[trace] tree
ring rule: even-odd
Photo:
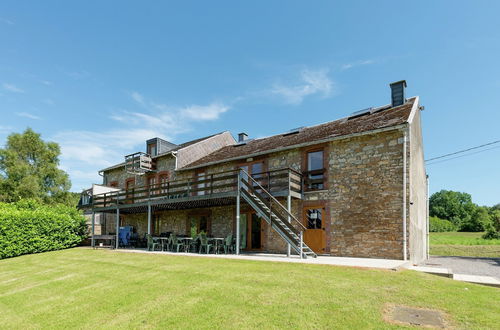
[[[477,206],[471,216],[470,221],[463,221],[460,225],[460,231],[475,232],[484,231],[487,226],[491,223],[491,217],[489,213],[489,208],[484,206],[481,207]]]
[[[444,190],[434,193],[429,200],[429,210],[430,216],[434,216],[451,221],[454,225],[460,228],[462,225],[470,222],[477,207],[472,201],[471,195],[466,193]]]
[[[491,222],[485,226],[485,230],[486,232],[483,236],[483,238],[488,239],[500,239],[500,210],[493,207],[491,209],[490,207],[490,212]]]
[[[68,175],[62,170],[58,168],[59,162],[60,149],[58,144],[53,142],[44,142],[38,133],[34,132],[31,128],[27,128],[22,134],[14,133],[8,136],[6,145],[4,149],[0,149],[0,201],[11,202],[15,202],[25,198],[29,198],[48,203],[66,203],[72,200],[71,194],[69,191],[71,184]]]

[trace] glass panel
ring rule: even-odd
[[[148,179],[148,185],[149,189],[153,190],[151,192],[152,195],[159,193],[153,189],[156,188],[156,177],[151,177],[149,178]]]
[[[241,214],[240,217],[240,245],[241,249],[246,249],[247,247],[247,215],[245,214]]]
[[[322,209],[309,209],[306,211],[307,223],[307,229],[322,229]]]
[[[197,174],[197,180],[205,180],[205,173],[203,172]],[[205,188],[205,184],[204,182],[202,183],[198,183],[197,185],[197,189],[200,189]],[[205,194],[205,190],[199,190],[201,191],[197,191],[197,195],[203,195]]]
[[[159,236],[160,234],[161,226],[160,217],[158,215],[154,215],[156,216],[153,216],[153,235],[155,236]]]
[[[242,172],[241,171],[242,177],[243,180],[248,182],[248,177],[246,173]],[[241,169],[242,169],[248,173],[249,167],[246,165],[238,167]],[[244,189],[247,190],[247,187],[243,184],[242,184]]]
[[[161,188],[161,193],[163,194],[167,193],[167,191],[166,186],[167,188],[168,175],[164,174],[160,176],[159,181],[161,185],[162,189]]]
[[[206,234],[208,234],[208,220],[206,216],[201,216],[199,219],[199,233],[204,232]]]
[[[261,219],[257,216],[258,215],[254,213],[252,214],[251,233],[251,245],[252,249],[260,249],[261,247]]]
[[[308,152],[308,171],[314,171],[323,169],[323,151],[317,151],[313,152]],[[323,173],[315,174],[308,174],[308,178],[311,182],[307,185],[309,189],[324,189],[323,179],[324,179]]]
[[[148,145],[148,154],[151,156],[155,156],[157,155],[157,151],[156,144],[152,144]]]
[[[190,229],[188,234],[192,237],[195,237],[202,232],[206,234],[208,234],[208,217],[204,216],[192,216],[190,220]]]
[[[264,167],[262,162],[258,162],[260,163],[255,163],[251,165],[251,174],[254,179],[261,185],[263,185],[264,184],[263,179],[265,176],[265,174],[261,173],[264,171]],[[254,186],[258,185],[254,183]]]
[[[308,171],[318,170],[323,168],[323,151],[319,150],[321,151],[309,152],[308,155]]]

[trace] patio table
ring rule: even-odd
[[[185,244],[185,252],[190,252],[189,250],[191,243],[193,240],[193,238],[191,237],[181,237],[183,238],[179,238],[179,240],[183,240]]]
[[[152,238],[154,242],[158,242],[162,245],[161,246],[162,251],[164,251],[164,248],[168,242],[168,238],[166,237],[152,237]]]
[[[219,244],[223,244],[223,243],[225,239],[226,238],[221,238],[218,237],[214,238],[210,238],[208,239],[214,241],[215,249],[215,253],[218,254],[219,252]]]

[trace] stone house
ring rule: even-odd
[[[116,234],[118,226],[130,225],[141,235],[148,233],[155,235],[168,232],[190,235],[202,231],[218,238],[232,233],[239,240],[238,247],[243,251],[256,251],[280,253],[303,253],[303,257],[319,255],[383,258],[409,260],[416,263],[426,258],[428,229],[427,214],[427,183],[423,153],[419,97],[405,98],[405,80],[391,84],[391,104],[359,111],[348,117],[309,127],[303,127],[265,138],[249,139],[246,134],[240,132],[237,142],[228,131],[178,145],[156,138],[146,141],[146,153],[128,156],[125,162],[102,170],[103,186],[110,187],[110,191],[93,196],[92,202],[82,206],[95,213],[105,214],[96,225],[99,233]]]

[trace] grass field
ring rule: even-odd
[[[0,328],[11,329],[42,328],[242,328],[392,328],[401,327],[383,322],[383,309],[392,304],[437,309],[447,313],[451,325],[461,328],[494,329],[500,324],[499,289],[460,282],[414,271],[386,271],[315,265],[297,264],[130,253],[77,248],[0,260]]]
[[[484,233],[459,232],[444,232],[440,233],[430,233],[430,255],[453,256],[465,256],[488,257],[500,257],[500,239],[490,240],[482,239],[481,237]]]

